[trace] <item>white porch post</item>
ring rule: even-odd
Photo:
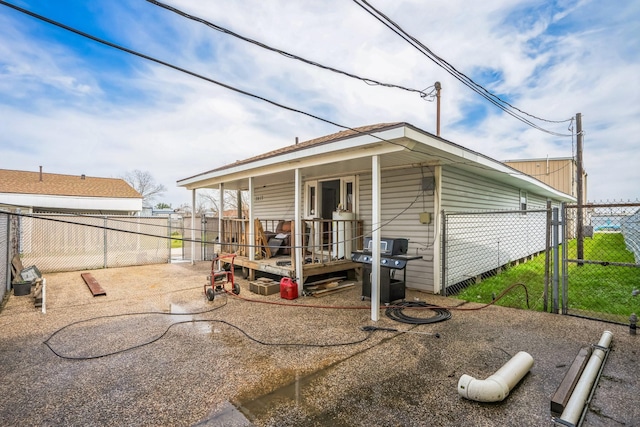
[[[249,260],[254,262],[256,249],[254,246],[255,240],[254,207],[253,209],[255,199],[254,194],[254,181],[253,177],[249,177],[249,204],[248,208],[249,224],[249,240],[250,241],[246,242],[248,246],[246,251],[249,251]]]
[[[298,295],[302,295],[303,289],[303,245],[302,238],[304,231],[301,210],[301,193],[302,189],[300,169],[296,168],[295,170],[294,189],[295,194],[294,198],[295,208],[294,210],[295,214],[295,232],[294,236],[295,264],[295,273],[298,286]]]
[[[379,321],[380,295],[380,272],[381,256],[380,252],[381,230],[381,175],[380,158],[379,155],[372,156],[372,266],[371,289],[371,321]]]
[[[224,224],[223,221],[224,209],[225,211],[224,202],[224,183],[219,183],[219,196],[220,200],[219,204],[218,223],[218,237],[219,249],[222,253],[222,244],[224,239],[223,232],[224,232],[223,228]],[[219,255],[221,254],[216,254]]]
[[[433,214],[434,222],[434,235],[433,254],[434,294],[439,294],[442,290],[442,273],[441,244],[442,220],[445,218],[441,218],[441,198],[442,190],[441,185],[442,181],[441,177],[442,171],[442,166],[436,166],[434,170],[434,178],[436,182],[436,188],[434,200],[434,210]]]
[[[192,204],[191,227],[191,264],[194,265],[195,263],[195,247],[196,231],[195,226],[196,204],[196,189],[192,189]]]

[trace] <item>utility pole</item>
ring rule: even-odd
[[[580,262],[584,257],[584,247],[583,206],[584,202],[583,185],[583,135],[581,113],[576,113],[576,120],[577,144],[576,158],[577,156],[577,176],[576,180],[577,186],[577,202],[578,206],[577,213],[577,252],[578,266],[582,266],[584,264]]]
[[[441,85],[439,81],[435,82],[434,86],[436,90],[437,111],[437,118],[436,135],[440,137],[440,97]]]

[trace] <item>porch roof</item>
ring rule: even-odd
[[[441,138],[405,122],[377,124],[350,129],[311,140],[288,146],[229,164],[178,181],[177,185],[189,189],[216,188],[223,182],[226,189],[248,189],[248,179],[253,176],[255,185],[265,185],[292,181],[295,169],[301,169],[303,179],[315,179],[366,172],[371,170],[371,156],[380,155],[382,170],[403,167],[450,165],[554,199],[565,201],[575,201],[573,197],[560,192],[536,179],[487,156]]]

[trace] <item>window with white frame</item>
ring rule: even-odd
[[[520,190],[520,210],[522,211],[526,211],[527,209],[527,192],[523,190]]]

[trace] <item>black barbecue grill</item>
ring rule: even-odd
[[[423,258],[420,256],[408,256],[408,239],[404,238],[380,238],[380,302],[387,304],[397,300],[405,300],[406,276],[406,268],[408,261]],[[371,275],[373,258],[372,253],[372,240],[369,236],[364,238],[364,250],[351,252],[351,261],[363,263],[362,299],[371,298]],[[402,278],[396,278],[396,272],[402,271]]]

